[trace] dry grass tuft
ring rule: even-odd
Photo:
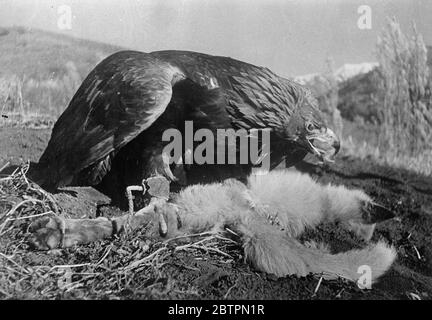
[[[222,264],[230,263],[240,258],[231,256],[239,254],[237,242],[216,234],[206,233],[159,242],[146,238],[146,228],[130,234],[124,234],[114,239],[66,249],[53,250],[46,252],[31,250],[26,241],[29,224],[40,216],[51,214],[62,214],[52,196],[26,178],[28,165],[16,169],[10,176],[0,176],[0,298],[15,299],[70,299],[80,298],[103,299],[140,298],[200,298],[200,288],[194,284],[180,279],[173,274],[173,263],[177,260],[187,259],[191,260],[206,260],[211,257]]]
[[[0,77],[0,110],[2,119],[0,125],[7,126],[15,126],[17,125],[34,128],[43,128],[52,127],[56,119],[68,104],[73,95],[81,82],[81,78],[79,75],[73,62],[70,61],[66,63],[66,73],[61,77],[46,79],[39,79],[20,77],[15,75]]]
[[[396,150],[389,149],[384,152],[376,143],[365,140],[360,141],[349,134],[342,145],[342,154],[345,155],[361,159],[372,159],[381,165],[385,165],[397,168],[407,169],[425,176],[432,176],[432,154],[430,149],[423,150],[416,155],[402,154]]]

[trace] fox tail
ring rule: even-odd
[[[389,269],[396,257],[395,249],[383,242],[372,244],[365,248],[352,250],[336,254],[331,254],[327,250],[305,245],[268,223],[257,219],[251,218],[238,224],[236,229],[242,236],[246,259],[258,269],[275,275],[279,277],[295,274],[299,276],[304,276],[311,273],[321,275],[326,279],[333,279],[339,277],[345,278],[357,282],[365,271],[370,270],[371,284]]]

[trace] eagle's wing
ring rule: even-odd
[[[181,68],[189,79],[200,85],[210,87],[216,86],[222,89],[226,98],[226,108],[235,127],[248,129],[257,128],[267,128],[271,124],[282,127],[289,121],[294,110],[297,106],[298,95],[302,93],[302,88],[294,83],[275,74],[267,68],[260,67],[227,57],[213,56],[201,53],[182,51],[172,51],[168,50],[149,53],[153,56]]]
[[[224,111],[230,119],[230,126],[236,129],[248,129],[269,128],[282,130],[287,127],[291,120],[304,121],[301,117],[291,117],[302,104],[298,101],[308,93],[304,88],[292,81],[278,76],[268,69],[250,64],[227,57],[210,56],[202,53],[179,51],[159,51],[151,53],[151,55],[178,67],[185,72],[186,76],[195,83],[208,88],[216,87],[220,88],[221,94],[225,97],[224,108],[211,108],[212,112],[217,111]],[[271,151],[272,168],[277,166],[281,162],[285,160],[287,167],[300,161],[308,152],[304,149],[298,149],[295,143],[287,145],[286,141],[280,141],[280,145],[272,146]],[[210,119],[222,119],[211,114]],[[278,141],[278,136],[272,136],[272,141]],[[209,121],[205,124],[209,128]],[[220,125],[219,128],[227,128]],[[291,122],[292,126],[296,124]]]
[[[123,51],[111,56],[97,66],[86,78],[72,99],[68,107],[60,117],[54,126],[49,144],[38,162],[42,165],[46,163],[50,167],[44,172],[51,171],[45,179],[49,179],[56,186],[68,183],[74,174],[85,168],[106,157],[126,144],[151,125],[165,110],[171,100],[173,84],[184,78],[180,70],[168,64],[143,53],[137,52]]]

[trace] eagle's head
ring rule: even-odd
[[[340,148],[340,141],[336,134],[322,122],[313,119],[305,122],[304,130],[300,136],[299,142],[308,149],[308,151],[312,153],[317,156],[320,160],[328,162],[334,162],[334,157],[338,152]]]
[[[297,101],[296,105],[284,126],[282,134],[285,141],[289,141],[291,145],[295,145],[300,150],[309,152],[317,156],[321,161],[328,162],[334,162],[334,157],[338,152],[340,148],[340,141],[336,134],[327,126],[323,116],[318,107],[317,101],[308,91],[304,91]]]

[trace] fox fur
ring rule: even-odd
[[[132,225],[137,227],[150,219],[157,219],[159,213],[164,215],[168,229],[167,238],[207,231],[223,232],[227,226],[241,237],[245,257],[256,269],[281,277],[288,275],[304,276],[311,273],[321,275],[327,279],[342,277],[355,282],[360,278],[359,266],[368,265],[372,272],[372,283],[389,269],[396,257],[396,250],[382,241],[368,245],[364,248],[335,254],[331,254],[324,244],[303,243],[297,239],[307,228],[315,228],[320,222],[337,222],[368,242],[376,225],[364,223],[364,208],[373,200],[361,190],[350,190],[343,186],[321,185],[308,176],[294,171],[280,170],[264,174],[254,174],[249,177],[246,185],[236,180],[229,179],[222,183],[190,186],[179,192],[171,201],[155,206],[149,211],[138,211],[133,217]],[[91,241],[111,235],[111,225],[104,218],[81,220],[63,220],[61,228],[66,231],[62,241],[64,246]],[[115,220],[118,232],[125,224],[125,217]],[[52,238],[46,237],[45,241],[51,248],[55,242]],[[156,228],[152,235],[156,236]],[[40,235],[47,233],[40,231]]]
[[[250,175],[247,186],[235,180],[229,179],[222,183],[190,186],[179,193],[173,200],[182,226],[177,228],[178,222],[172,217],[167,216],[169,236],[201,232],[208,230],[222,232],[226,226],[233,230],[241,236],[246,259],[258,269],[279,276],[293,275],[304,276],[310,273],[319,274],[328,279],[338,277],[342,277],[356,282],[360,275],[357,270],[364,264],[372,269],[372,281],[376,280],[388,270],[396,257],[395,249],[383,242],[368,245],[366,248],[331,255],[323,244],[307,245],[303,244],[297,239],[306,228],[313,228],[322,222],[339,222],[365,240],[370,240],[375,226],[363,224],[362,210],[366,204],[373,200],[361,190],[350,190],[342,186],[320,185],[307,175],[292,171],[273,171],[266,174]],[[163,212],[170,212],[166,207]]]

